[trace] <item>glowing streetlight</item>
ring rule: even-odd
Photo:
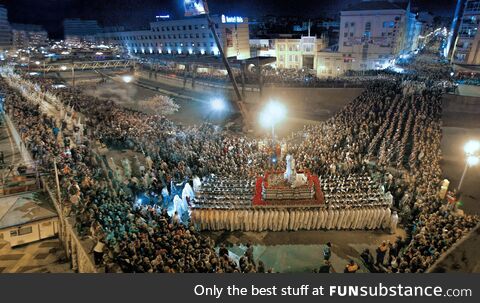
[[[476,156],[469,156],[468,158],[467,156],[467,161],[466,161],[468,166],[471,167],[475,166],[480,162],[480,158]]]
[[[472,167],[478,165],[480,162],[480,158],[478,154],[480,150],[480,143],[479,141],[471,140],[466,143],[464,147],[464,150],[467,156],[464,170],[461,177],[457,190],[458,191],[460,191],[462,185],[467,171],[468,167]]]
[[[281,121],[286,117],[286,113],[287,111],[284,105],[275,101],[270,101],[264,109],[260,114],[260,122],[262,126],[266,128],[270,127],[274,128],[275,124],[276,124]]]
[[[215,111],[219,112],[224,110],[225,108],[225,104],[223,100],[216,98],[218,99],[212,99],[210,103],[212,109]]]
[[[133,79],[133,77],[129,75],[126,75],[122,76],[122,78],[123,82],[128,83],[130,83]]]
[[[59,68],[63,71],[66,71],[67,70],[67,66],[63,65]]]
[[[39,61],[35,61],[36,66],[37,65],[40,65],[41,62]]]
[[[287,111],[286,107],[282,104],[278,102],[274,101],[270,101],[264,109],[260,114],[260,123],[263,127],[267,128],[271,127],[272,133],[272,147],[275,151],[275,125],[281,121],[285,119]],[[276,154],[272,158],[272,162],[276,164]]]
[[[480,150],[480,142],[475,140],[471,140],[467,142],[464,147],[464,150],[467,155],[472,155],[476,153],[476,152]]]

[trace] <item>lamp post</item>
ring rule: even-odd
[[[122,76],[122,81],[125,83],[130,83],[133,79],[133,77],[129,75],[126,75]]]
[[[74,64],[72,64],[72,69],[71,67],[72,75],[72,86],[74,90],[75,88],[75,71]]]
[[[472,167],[478,164],[479,164],[480,160],[478,153],[480,149],[480,143],[479,141],[471,140],[465,144],[464,149],[465,152],[467,157],[465,162],[465,166],[458,186],[457,191],[459,192],[461,189],[468,167]]]
[[[282,104],[276,101],[270,101],[263,110],[260,114],[260,122],[263,127],[267,128],[271,128],[272,134],[272,148],[275,154],[275,125],[281,121],[286,117],[286,111],[287,113],[286,107]],[[276,159],[271,158],[273,162],[276,162]]]
[[[214,111],[219,112],[223,111],[225,108],[225,104],[223,100],[216,98],[217,99],[212,99],[210,103],[211,107]]]

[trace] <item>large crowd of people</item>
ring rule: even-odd
[[[392,72],[378,71],[371,71],[366,74],[350,72],[343,75],[339,72],[335,72],[325,77],[318,77],[313,71],[305,69],[299,70],[295,69],[275,68],[268,66],[263,66],[260,74],[256,69],[247,70],[242,77],[241,69],[233,68],[232,72],[238,85],[244,83],[250,85],[257,85],[261,82],[262,85],[269,86],[294,87],[364,87],[366,83],[373,80],[386,79],[391,79],[395,77]],[[225,70],[220,70],[212,68],[199,68],[197,72],[185,68],[185,65],[169,63],[161,64],[144,61],[141,66],[148,75],[149,79],[157,79],[161,75],[169,77],[174,77],[185,81],[201,81],[223,85],[230,83],[229,77]]]
[[[136,202],[138,194],[144,192],[159,196],[172,190],[172,182],[191,182],[195,177],[204,178],[213,175],[228,179],[248,180],[270,168],[272,152],[267,148],[262,148],[258,140],[238,134],[223,131],[208,123],[199,126],[181,127],[164,117],[122,108],[112,100],[99,100],[72,89],[52,90],[49,79],[31,79],[37,83],[38,90],[54,94],[72,116],[77,115],[84,122],[71,125],[43,111],[38,104],[30,102],[2,79],[0,86],[7,94],[6,110],[19,129],[24,141],[35,159],[52,169],[54,158],[60,172],[63,203],[69,205],[79,234],[92,237],[105,244],[106,250],[100,263],[110,266],[115,263],[125,272],[250,272],[258,270],[252,256],[247,255],[238,266],[227,254],[217,253],[211,240],[199,234],[195,228],[195,220],[189,225],[175,214],[169,215],[166,208],[159,204],[143,205]],[[381,262],[387,271],[414,272],[424,271],[447,249],[470,230],[478,221],[477,217],[454,214],[444,208],[437,195],[441,178],[440,160],[441,118],[441,97],[446,88],[444,82],[449,81],[448,68],[440,63],[428,61],[434,54],[427,50],[410,67],[418,72],[414,75],[402,75],[371,79],[363,93],[330,119],[317,125],[309,126],[288,138],[289,152],[295,157],[298,170],[307,170],[330,179],[341,179],[350,184],[363,184],[360,192],[347,193],[340,199],[348,199],[352,209],[359,203],[365,204],[365,193],[373,192],[373,199],[377,198],[371,179],[381,184],[383,192],[391,194],[391,202],[398,210],[409,235],[401,250],[392,250],[390,259]],[[130,172],[112,170],[105,158],[96,152],[97,141],[110,148],[129,149],[144,157],[146,165]],[[241,223],[227,216],[224,223],[227,230]],[[363,227],[363,223],[346,223],[343,219],[339,225]],[[79,129],[83,129],[81,140],[69,140],[69,136],[78,138]],[[278,225],[268,223],[266,229],[279,230]],[[206,222],[216,227],[220,224],[209,218]],[[284,161],[279,159],[279,166],[284,168]],[[375,225],[383,226],[383,221],[376,221]],[[219,203],[232,203],[234,198]],[[368,207],[374,207],[375,201]]]

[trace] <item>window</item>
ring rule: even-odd
[[[161,29],[162,32],[165,31],[165,27],[162,26]]]
[[[279,51],[285,51],[285,45],[283,44],[279,44]]]
[[[345,22],[345,26],[343,27],[348,28],[349,24],[348,22]]]
[[[184,30],[186,30],[186,26],[184,24],[183,29]]]
[[[214,42],[210,42],[210,47],[213,47],[214,46]]]
[[[180,32],[181,28],[180,26],[179,26],[177,26],[177,30],[179,30]]]
[[[192,30],[192,26],[190,25],[188,26],[189,30]]]
[[[394,21],[387,21],[383,22],[383,28],[393,28],[395,24]]]
[[[348,35],[348,33],[346,31],[344,34],[344,37],[347,37]]]
[[[366,22],[365,27],[365,31],[370,31],[371,29],[371,22]]]
[[[352,21],[350,24],[350,27],[354,27],[355,25],[354,21],[353,23]]]
[[[206,38],[206,34],[204,33],[202,33],[202,38]]]
[[[26,226],[28,227],[22,227],[20,228],[16,231],[11,231],[11,236],[20,236],[32,233],[32,227],[30,226]]]
[[[198,25],[196,25],[194,26],[195,30],[198,30]]]

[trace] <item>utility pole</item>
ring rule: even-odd
[[[215,23],[212,19],[210,15],[208,5],[206,0],[204,0],[204,5],[206,17],[213,36],[221,57],[226,69],[234,90],[237,98],[237,103],[236,101],[237,106],[245,121],[247,120],[247,111],[244,103],[242,97],[241,93],[239,89],[231,68],[229,63],[226,57],[221,44],[218,36],[215,29]]]

